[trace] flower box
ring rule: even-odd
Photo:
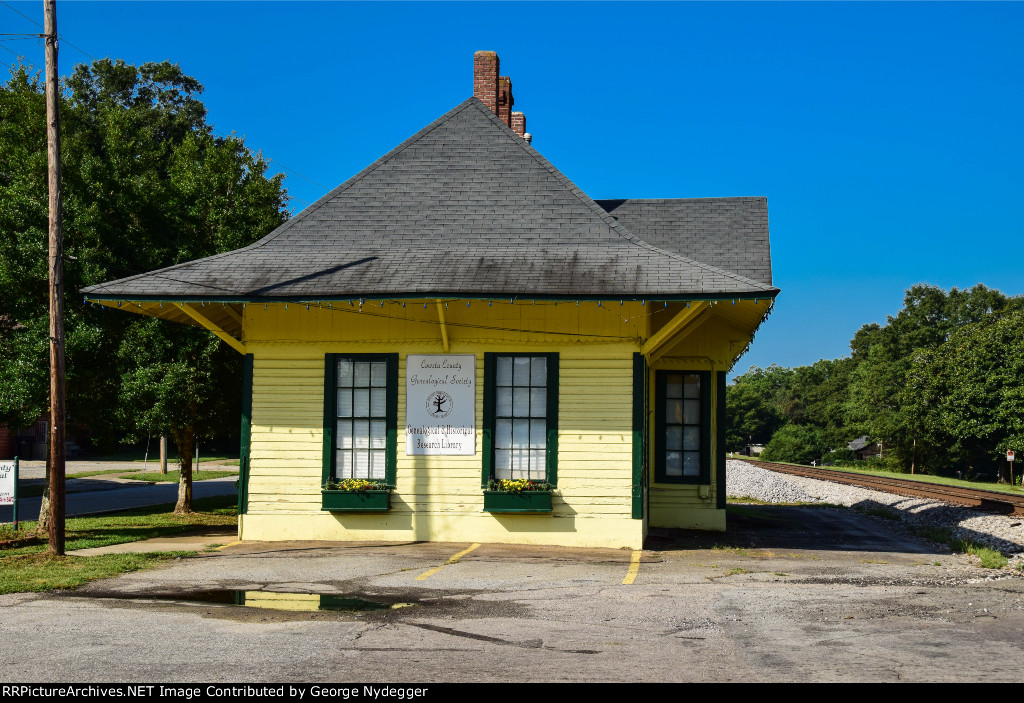
[[[484,490],[484,511],[495,513],[552,513],[551,490],[541,490],[514,492]]]
[[[337,512],[381,512],[390,510],[390,490],[345,491],[341,490],[322,490],[322,510]]]

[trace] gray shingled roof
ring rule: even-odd
[[[726,197],[718,198],[597,200],[599,205],[637,236],[653,245],[770,285],[772,278],[768,223],[767,200],[763,197]]]
[[[431,124],[256,243],[242,249],[83,289],[87,297],[147,300],[335,299],[356,297],[451,296],[482,297],[534,296],[627,297],[773,296],[778,290],[764,282],[657,248],[617,222],[475,98],[470,98]]]

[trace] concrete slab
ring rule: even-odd
[[[120,544],[70,551],[66,554],[74,556],[93,556],[103,554],[155,552],[170,551],[203,551],[212,547],[227,545],[236,541],[237,530],[231,526],[226,528],[211,528],[200,532],[152,539]]]

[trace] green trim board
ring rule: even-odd
[[[337,362],[342,359],[351,359],[357,361],[384,361],[386,365],[386,385],[385,408],[386,433],[385,452],[385,482],[391,486],[396,486],[397,468],[397,426],[398,404],[398,353],[374,354],[327,353],[325,357],[324,388],[324,421],[321,486],[334,477],[336,468],[335,434],[337,423]]]
[[[347,491],[329,490],[322,490],[322,510],[336,512],[384,512],[390,510],[390,490]]]
[[[714,449],[716,462],[716,507],[723,510],[726,508],[727,496],[725,443],[726,439],[726,372],[716,372],[716,440]]]
[[[516,492],[490,491],[484,490],[484,512],[501,513],[552,513],[551,491],[528,491]]]
[[[545,481],[557,488],[559,357],[559,353],[529,352],[484,352],[484,370],[481,487],[486,488],[490,479],[494,478],[495,453],[494,438],[496,421],[497,367],[499,357],[542,357],[546,359],[546,394]]]
[[[710,468],[711,450],[710,442],[711,408],[710,397],[711,391],[711,371],[671,370],[657,370],[655,374],[655,477],[656,483],[710,485]],[[666,448],[667,379],[669,375],[697,376],[699,380],[699,447],[699,476],[668,476],[666,468]]]
[[[241,418],[240,437],[240,451],[238,493],[238,514],[246,514],[248,505],[248,489],[251,447],[252,396],[253,386],[254,358],[252,354],[244,354],[243,359]]]
[[[591,295],[520,294],[511,296],[490,296],[468,295],[459,292],[409,293],[398,293],[386,296],[353,294],[348,296],[289,296],[263,297],[229,296],[189,297],[138,295],[129,296],[121,295],[88,294],[83,296],[83,302],[94,302],[105,301],[187,303],[258,304],[283,303],[305,304],[324,303],[353,303],[357,301],[378,301],[423,300],[432,302],[439,299],[491,302],[513,301],[525,303],[537,300],[567,302],[580,301],[607,302],[609,306],[625,301],[650,303],[707,301],[722,302],[746,300],[763,301],[773,301],[780,291],[775,290],[761,293],[724,294],[718,295],[692,294],[667,295],[654,293],[650,296],[622,296],[611,293],[604,295]]]
[[[644,490],[646,486],[647,444],[648,369],[646,359],[643,354],[638,352],[633,354],[633,402],[632,425],[632,483],[631,490],[633,519],[644,519]]]

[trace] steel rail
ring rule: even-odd
[[[963,505],[984,511],[1008,515],[1024,515],[1024,497],[988,490],[965,488],[905,479],[899,479],[847,472],[839,470],[796,466],[743,458],[741,460],[758,467],[787,474],[867,488],[900,495],[937,500]]]

